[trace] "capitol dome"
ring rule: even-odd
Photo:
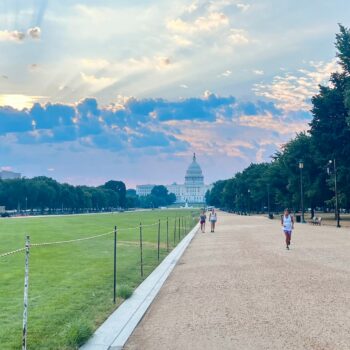
[[[190,165],[187,170],[185,178],[185,185],[203,185],[204,183],[204,178],[201,167],[200,166],[197,162],[196,159],[196,155],[194,154],[192,163]]]

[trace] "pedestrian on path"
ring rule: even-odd
[[[286,249],[289,250],[289,247],[291,243],[291,239],[292,231],[294,228],[294,219],[292,215],[290,213],[289,209],[286,208],[283,215],[282,214],[281,221],[282,229],[285,235],[286,245]]]
[[[214,207],[210,213],[209,218],[209,220],[211,224],[211,232],[214,232],[215,230],[215,225],[217,221],[217,214],[214,209]]]
[[[200,215],[200,220],[201,232],[204,233],[205,233],[206,218],[207,218],[204,209]]]

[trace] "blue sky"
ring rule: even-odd
[[[21,172],[26,176],[45,175],[70,183],[98,185],[111,178],[121,179],[131,186],[141,183],[160,183],[181,182],[192,153],[196,152],[208,182],[229,177],[251,163],[265,161],[274,151],[298,132],[305,130],[310,119],[310,99],[320,83],[326,83],[330,73],[338,68],[335,59],[334,39],[338,23],[349,25],[347,15],[350,11],[350,3],[344,0],[322,1],[261,0],[173,1],[145,0],[141,1],[3,0],[0,7],[0,167]]]

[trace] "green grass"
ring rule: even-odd
[[[31,248],[30,259],[28,340],[28,350],[40,350],[75,349],[89,338],[92,333],[123,300],[131,296],[132,292],[153,270],[158,264],[157,249],[158,226],[144,227],[143,235],[144,278],[140,277],[140,262],[139,229],[127,230],[122,229],[138,226],[141,221],[143,225],[153,224],[161,219],[161,232],[160,261],[167,255],[165,218],[169,217],[169,246],[170,250],[179,242],[179,233],[177,229],[174,242],[174,225],[175,217],[191,215],[191,210],[161,210],[127,213],[56,217],[13,219],[0,219],[0,253],[23,247],[25,236],[30,235],[31,243],[50,242],[87,237],[112,231],[115,225],[119,227],[117,257],[117,305],[113,305],[113,234],[96,239],[67,244]],[[21,349],[21,343],[23,300],[24,267],[24,252],[0,259],[0,350]],[[185,232],[180,234],[181,240]],[[190,222],[192,227],[196,222]]]

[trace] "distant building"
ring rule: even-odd
[[[4,180],[13,179],[19,179],[21,178],[21,174],[19,173],[14,173],[16,172],[2,170],[1,172],[0,170],[0,179]]]
[[[146,196],[150,194],[151,194],[152,189],[157,185],[152,184],[149,184],[145,185],[138,185],[136,188],[136,194],[139,196]]]
[[[170,185],[166,185],[169,193],[174,193],[176,197],[176,203],[205,203],[205,196],[206,192],[212,188],[212,185],[204,185],[204,177],[200,166],[197,162],[196,155],[194,154],[192,162],[188,168],[185,177],[185,184],[178,184],[174,183]],[[150,194],[152,190],[155,185],[140,185],[136,187],[136,191],[139,196],[145,196]]]

